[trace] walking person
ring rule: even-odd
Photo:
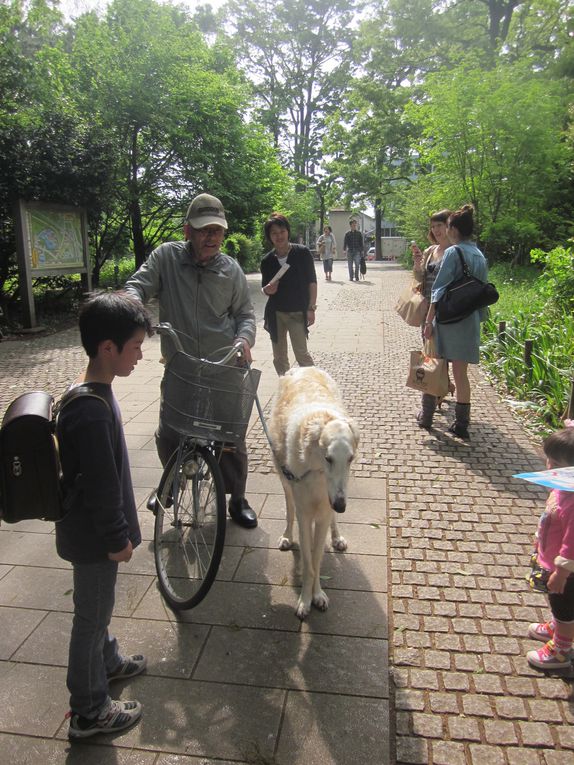
[[[96,294],[82,307],[79,321],[82,344],[89,358],[86,370],[76,383],[88,383],[93,395],[80,396],[63,408],[56,424],[63,476],[69,506],[67,514],[54,526],[58,556],[72,563],[74,613],[69,649],[67,684],[70,694],[69,739],[81,739],[100,733],[121,731],[135,724],[142,715],[140,702],[111,700],[108,683],[137,675],[146,669],[146,658],[140,654],[125,656],[120,653],[117,641],[109,632],[114,603],[118,564],[128,562],[141,539],[120,410],[111,389],[115,376],[128,377],[142,357],[141,347],[146,334],[151,334],[151,322],[141,303],[121,292]]]
[[[534,623],[529,626],[528,637],[546,643],[542,648],[527,652],[527,660],[532,667],[549,670],[564,669],[570,671],[572,664],[572,645],[574,637],[574,493],[552,489],[536,531],[534,569],[535,574],[543,574],[546,581],[545,589],[547,593],[551,614],[550,620],[544,623]],[[543,446],[548,469],[574,466],[574,423],[567,421],[568,426],[545,439]]]
[[[312,254],[306,246],[290,243],[290,225],[288,220],[283,214],[273,213],[264,225],[265,238],[274,246],[261,260],[262,290],[269,298],[265,307],[264,326],[271,336],[274,366],[279,377],[283,375],[290,369],[288,353],[287,334],[289,337],[296,360],[301,367],[314,365],[313,359],[307,348],[308,328],[315,323],[315,318],[317,295],[317,281]],[[289,268],[277,282],[274,278],[284,264]]]
[[[343,249],[347,259],[350,281],[354,280],[359,281],[360,277],[360,261],[364,251],[363,235],[358,229],[356,219],[351,218],[349,222],[350,224],[350,230],[346,232],[344,239],[344,244]]]
[[[185,352],[197,358],[207,358],[223,347],[242,342],[244,359],[251,363],[251,349],[255,341],[256,322],[245,274],[236,260],[221,252],[221,245],[228,226],[223,205],[217,197],[204,193],[195,197],[189,206],[184,225],[185,241],[168,242],[157,247],[136,273],[127,281],[125,290],[145,303],[153,297],[159,298],[159,318],[183,333],[181,339]],[[226,493],[230,495],[228,510],[231,519],[246,528],[257,527],[257,516],[245,497],[248,468],[247,449],[243,442],[224,450],[220,463],[224,478]],[[164,467],[179,443],[179,435],[160,420],[156,435],[156,447],[161,461]],[[168,338],[162,337],[162,355],[167,359],[174,353],[174,347]]]
[[[445,252],[450,244],[447,234],[447,222],[451,212],[446,209],[435,213],[430,216],[428,238],[432,244],[422,252],[415,242],[412,246],[413,260],[413,278],[420,286],[420,290],[430,306],[433,286]],[[424,392],[421,397],[421,408],[417,416],[417,421],[420,428],[431,429],[435,410],[442,402],[439,398]],[[449,379],[449,392],[453,395],[455,387]],[[424,335],[425,319],[421,325],[421,334]]]
[[[440,300],[446,289],[451,283],[462,276],[462,267],[457,253],[459,249],[471,275],[483,281],[488,281],[488,268],[486,259],[475,243],[471,239],[474,227],[474,211],[471,205],[466,205],[450,214],[447,223],[447,236],[452,245],[446,249],[432,288],[430,305],[425,322],[423,336],[427,340],[434,336],[438,355],[451,362],[456,392],[455,419],[449,429],[452,434],[464,439],[469,439],[468,427],[470,422],[471,398],[471,388],[468,376],[468,364],[479,364],[480,330],[480,323],[488,317],[488,308],[483,308],[476,310],[466,318],[451,324],[435,324],[436,303]]]
[[[337,247],[335,238],[331,228],[329,225],[325,225],[323,229],[323,234],[318,238],[317,242],[318,250],[323,261],[323,265],[326,281],[332,281],[333,260],[337,251]]]

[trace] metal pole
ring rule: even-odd
[[[526,383],[530,380],[532,371],[532,360],[533,340],[525,340],[524,347],[524,360],[526,368],[525,379]]]
[[[500,321],[498,325],[498,334],[499,344],[504,345],[506,341],[506,321]]]

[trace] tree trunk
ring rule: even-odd
[[[375,260],[382,260],[382,244],[381,240],[382,234],[382,221],[383,217],[382,202],[381,198],[376,198],[374,203],[375,215]]]

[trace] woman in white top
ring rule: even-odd
[[[323,266],[326,280],[331,282],[333,259],[336,254],[337,247],[335,238],[329,225],[324,225],[323,234],[318,238],[317,243],[318,250],[323,262]]]

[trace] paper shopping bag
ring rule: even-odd
[[[404,321],[411,326],[420,326],[424,321],[428,311],[428,302],[418,289],[413,286],[409,286],[399,297],[395,309]]]
[[[448,393],[448,369],[447,360],[440,358],[435,358],[428,356],[422,351],[411,351],[410,356],[410,366],[409,373],[406,385],[413,389],[439,397],[445,397]]]

